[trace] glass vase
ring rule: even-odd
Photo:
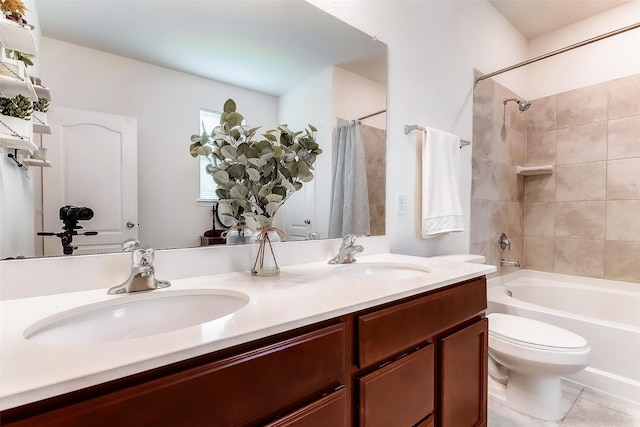
[[[270,224],[266,224],[256,230],[256,232],[252,238],[251,251],[251,276],[266,277],[276,276],[280,274],[279,259],[279,252],[281,243],[284,233]]]
[[[226,245],[237,245],[250,244],[254,235],[253,230],[244,224],[240,224],[235,226],[234,226],[226,232],[225,238],[226,240]]]

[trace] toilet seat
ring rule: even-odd
[[[553,325],[527,318],[500,313],[492,313],[487,316],[489,319],[489,336],[512,344],[534,349],[559,352],[583,352],[589,348],[587,341],[582,337],[574,333]]]

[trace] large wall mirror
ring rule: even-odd
[[[52,99],[49,116],[53,134],[60,130],[54,122],[71,110],[134,119],[137,134],[136,167],[137,210],[129,219],[123,214],[111,215],[123,224],[131,224],[141,242],[158,249],[200,246],[200,236],[213,227],[211,204],[198,200],[198,161],[189,155],[190,135],[200,132],[200,110],[220,111],[226,99],[233,98],[249,124],[267,130],[283,122],[300,131],[309,123],[318,128],[318,141],[325,153],[317,159],[314,183],[286,202],[277,220],[286,231],[300,225],[315,238],[338,237],[329,232],[332,188],[337,175],[334,170],[338,124],[360,122],[365,134],[381,131],[375,138],[379,141],[364,162],[370,175],[369,234],[384,234],[384,200],[386,104],[386,45],[302,0],[272,1],[162,1],[34,0],[42,36],[37,66],[44,85],[50,87]],[[76,238],[83,248],[79,253],[96,253],[117,250],[118,233],[100,224],[101,212],[96,211],[93,219],[80,223],[85,230],[104,229],[103,235],[114,234],[114,242],[92,245],[92,236]],[[46,204],[49,179],[70,180],[63,170],[69,159],[48,150],[54,167],[43,171],[43,197]],[[86,179],[75,177],[75,183],[92,183],[106,156],[84,152],[82,159],[87,165]],[[44,237],[44,255],[55,255],[61,245],[57,238]],[[45,229],[63,226],[58,218],[48,221],[40,226]],[[347,201],[355,219],[362,217],[351,199]],[[88,203],[66,199],[62,202],[81,206]],[[52,136],[42,136],[42,145],[49,145]],[[119,210],[121,202],[107,203]],[[122,182],[112,177],[111,181],[122,186]]]

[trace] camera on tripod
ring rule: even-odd
[[[63,253],[70,256],[77,247],[72,245],[73,240],[73,236],[80,235],[90,236],[99,234],[95,231],[88,231],[80,233],[77,230],[84,228],[78,225],[78,221],[84,221],[92,219],[94,215],[93,210],[87,207],[79,207],[71,205],[65,205],[59,209],[59,218],[63,223],[62,231],[57,233],[51,232],[38,232],[37,235],[44,236],[54,236],[60,238],[63,249]]]
[[[60,208],[59,213],[59,219],[65,222],[70,221],[68,222],[74,221],[76,222],[80,220],[89,220],[93,218],[94,214],[93,210],[87,207],[78,207],[70,205],[67,205]]]

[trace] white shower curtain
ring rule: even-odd
[[[364,146],[360,131],[360,124],[356,121],[347,121],[339,120],[333,147],[332,168],[332,183],[331,206],[329,228],[329,238],[335,238],[344,236],[348,234],[370,235],[370,222],[369,203]]]

